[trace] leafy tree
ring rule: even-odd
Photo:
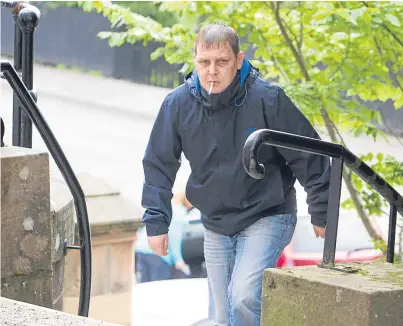
[[[173,13],[178,17],[178,23],[171,26],[165,26],[151,18],[140,15],[113,3],[96,1],[78,3],[86,11],[95,10],[109,19],[112,27],[125,27],[124,32],[102,31],[98,37],[108,40],[110,46],[120,46],[125,43],[143,42],[144,47],[152,40],[164,44],[152,53],[150,58],[154,60],[162,56],[171,64],[183,64],[181,72],[185,73],[192,69],[192,56],[193,44],[198,28],[204,24],[221,21],[235,28],[243,38],[248,39],[242,49],[254,51],[255,60],[251,60],[265,78],[274,80],[283,87],[313,124],[328,134],[333,142],[346,145],[342,135],[347,130],[356,136],[369,135],[375,139],[386,136],[376,126],[374,121],[381,121],[380,114],[364,105],[366,101],[393,101],[395,108],[403,108],[403,2],[347,2],[341,1],[327,2],[164,2],[159,5],[159,11]],[[384,243],[370,223],[370,215],[380,215],[387,204],[380,196],[349,171],[344,171],[343,178],[351,198],[343,203],[343,207],[355,207],[371,237],[384,247]],[[403,164],[392,157],[369,153],[361,157],[393,186],[403,186]]]
[[[178,22],[178,18],[176,12],[169,12],[158,10],[161,4],[156,2],[148,1],[113,1],[112,4],[117,4],[134,12],[144,16],[147,16],[164,25],[165,26],[171,26]],[[66,7],[78,7],[82,4],[77,1],[34,1],[33,4],[43,3],[44,4],[51,8]]]

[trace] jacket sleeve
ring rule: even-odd
[[[330,176],[330,160],[328,157],[294,150],[277,147],[278,152],[283,156],[292,171],[307,193],[307,197],[308,211],[311,216],[311,223],[317,226],[324,227],[326,223]],[[269,124],[268,128],[312,138],[321,139],[309,121],[295,105],[280,87],[270,85],[269,99],[265,114]]]
[[[171,200],[173,195],[172,190],[176,175],[181,163],[181,157],[182,149],[180,137],[178,133],[178,107],[175,102],[174,96],[172,93],[167,96],[162,105],[153,126],[143,160],[144,178],[142,197],[142,205],[145,209],[142,221],[146,224],[147,236],[154,236],[168,233],[168,229],[172,218],[172,211]]]

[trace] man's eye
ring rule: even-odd
[[[224,64],[228,61],[226,60],[220,60],[219,62],[220,64]]]

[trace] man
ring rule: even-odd
[[[281,88],[258,78],[258,70],[249,63],[240,49],[239,38],[233,29],[222,24],[212,24],[202,28],[198,34],[194,49],[195,70],[186,77],[185,83],[174,90],[166,97],[154,124],[143,162],[145,177],[142,205],[146,210],[142,221],[146,222],[149,245],[158,255],[167,255],[167,233],[171,218],[171,191],[180,162],[181,152],[189,160],[192,171],[187,184],[186,195],[193,206],[200,210],[205,231],[205,241],[204,248],[210,295],[209,318],[214,325],[253,326],[260,325],[262,274],[264,269],[274,267],[285,246],[290,242],[296,225],[296,195],[294,184],[297,177],[306,190],[309,211],[316,236],[324,237],[328,195],[330,164],[326,157],[268,146],[262,149],[260,161],[264,161],[267,173],[263,179],[256,180],[248,176],[242,165],[242,151],[246,139],[253,130],[268,128],[315,138],[320,138],[309,122],[287,96]]]

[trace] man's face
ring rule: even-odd
[[[242,50],[236,57],[228,41],[218,47],[213,47],[207,48],[201,44],[197,44],[196,53],[194,57],[195,65],[200,81],[201,85],[205,90],[209,91],[212,82],[213,84],[211,93],[216,94],[221,92],[229,86],[235,77],[237,70],[241,68],[244,56],[244,52]]]

